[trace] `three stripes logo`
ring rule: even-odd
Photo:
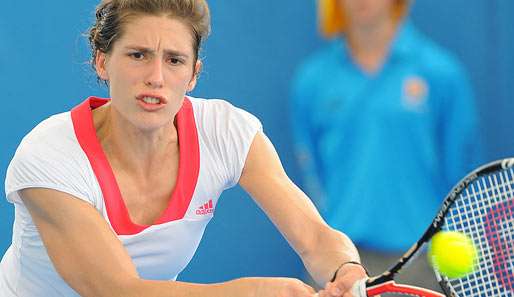
[[[212,199],[211,198],[208,202],[201,206],[197,208],[196,213],[198,215],[204,215],[213,213],[214,209],[212,201]]]

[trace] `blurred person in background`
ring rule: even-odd
[[[410,3],[406,0],[318,0],[319,29],[324,37],[333,40],[324,48],[308,57],[300,66],[293,80],[291,96],[292,122],[296,151],[303,178],[304,189],[314,199],[328,223],[334,228],[345,231],[359,247],[363,262],[372,275],[383,272],[420,237],[452,185],[481,162],[481,154],[476,106],[468,80],[461,65],[451,54],[417,31],[407,18]],[[406,283],[427,279],[425,286],[436,289],[438,285],[429,281],[433,275],[427,263],[422,263],[419,275],[412,273]]]

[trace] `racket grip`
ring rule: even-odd
[[[354,297],[367,297],[366,288],[366,277],[355,282],[353,286],[352,287],[351,292],[353,296]]]

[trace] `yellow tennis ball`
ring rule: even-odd
[[[453,231],[442,231],[433,236],[428,253],[429,260],[435,269],[449,278],[461,278],[472,272],[475,266],[477,255],[476,249],[471,239],[466,234]]]

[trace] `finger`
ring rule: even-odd
[[[331,282],[327,284],[325,289],[327,293],[327,296],[334,297],[339,297],[343,296],[344,288],[341,288],[338,284],[334,282]]]

